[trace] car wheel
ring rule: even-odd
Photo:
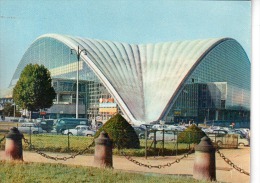
[[[73,135],[70,131],[68,134],[73,136]]]
[[[143,135],[142,133],[140,136],[140,139],[144,139],[145,137],[144,133]]]
[[[38,134],[38,131],[33,131],[33,134]]]
[[[217,146],[220,147],[223,145],[222,141],[217,141]]]
[[[89,137],[93,136],[91,134],[87,134],[88,138]]]
[[[239,146],[245,146],[245,144],[243,143],[239,143]]]

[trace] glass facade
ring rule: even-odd
[[[250,63],[242,47],[233,40],[227,40],[217,45],[207,53],[187,79],[177,97],[172,103],[172,107],[165,117],[166,122],[170,123],[173,122],[175,123],[192,121],[195,122],[232,121],[250,122]]]
[[[57,94],[54,105],[47,111],[51,118],[68,117],[75,117],[76,91],[76,84],[77,66],[78,62],[76,54],[71,54],[71,49],[65,44],[55,39],[51,38],[42,38],[33,43],[24,55],[16,70],[11,82],[11,85],[13,85],[18,81],[20,74],[25,66],[30,63],[37,64],[35,63],[44,65],[50,70],[53,81],[53,86]],[[97,118],[101,120],[110,118],[112,114],[103,113],[99,113],[99,102],[100,98],[111,98],[111,96],[95,74],[93,72],[87,65],[87,64],[80,59],[79,64],[79,117],[86,117],[92,119]],[[116,104],[116,108],[118,112],[118,107]]]

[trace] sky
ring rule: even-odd
[[[43,34],[52,33],[63,34],[88,38],[133,43],[152,43],[185,40],[205,39],[209,38],[230,37],[235,39],[240,43],[247,53],[249,58],[251,58],[251,3],[248,1],[184,1],[162,0],[113,0],[109,1],[103,0],[76,0],[72,1],[66,0],[47,0],[43,1],[25,0],[0,0],[0,89],[7,88],[18,64],[25,52],[35,39]]]

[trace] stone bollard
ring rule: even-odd
[[[6,136],[5,154],[8,160],[19,160],[23,161],[23,155],[22,142],[23,134],[20,133],[16,127],[12,127],[10,130],[10,131]]]
[[[216,174],[215,155],[215,149],[210,139],[206,136],[204,136],[201,140],[199,144],[196,146],[195,147],[195,157],[193,171],[193,178],[199,180],[215,181],[216,179]]]
[[[94,162],[94,166],[102,168],[113,168],[112,151],[112,142],[108,136],[108,135],[106,132],[102,131],[97,139],[95,139],[95,147]]]

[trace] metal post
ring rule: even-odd
[[[70,142],[69,135],[70,137],[69,132],[69,128],[68,131],[68,135],[67,133],[68,137],[68,152],[70,149]]]
[[[76,86],[77,84],[76,89],[76,119],[78,119],[78,108],[79,100],[78,102],[79,98],[79,58],[80,56],[79,51],[79,47],[78,45],[77,60],[78,60],[77,63],[77,79],[76,77],[77,81],[77,82]]]
[[[31,151],[31,126],[29,127],[30,129],[29,137],[30,143],[30,147],[29,148]]]
[[[154,130],[154,151],[156,148],[156,130]]]
[[[14,105],[14,119],[15,117],[15,112],[16,108],[15,107],[15,102]]]
[[[163,128],[163,133],[162,146],[162,154],[164,157],[164,136],[165,130]]]
[[[190,149],[191,137],[191,132],[187,132],[189,133],[189,149]]]
[[[147,160],[147,128],[146,126],[145,133],[145,157]]]
[[[177,131],[177,138],[176,142],[177,140],[177,144],[176,157],[178,154],[178,144],[179,142],[178,141],[179,131]]]
[[[83,50],[84,51],[86,55],[86,49],[84,49],[80,50],[79,45],[77,49],[78,50],[72,49],[71,50],[71,55],[73,51],[75,51],[77,55],[77,70],[76,83],[77,87],[76,85],[76,119],[78,119],[78,114],[79,112],[78,113],[79,106],[78,108],[79,100],[78,102],[79,98],[79,64],[80,56]]]

